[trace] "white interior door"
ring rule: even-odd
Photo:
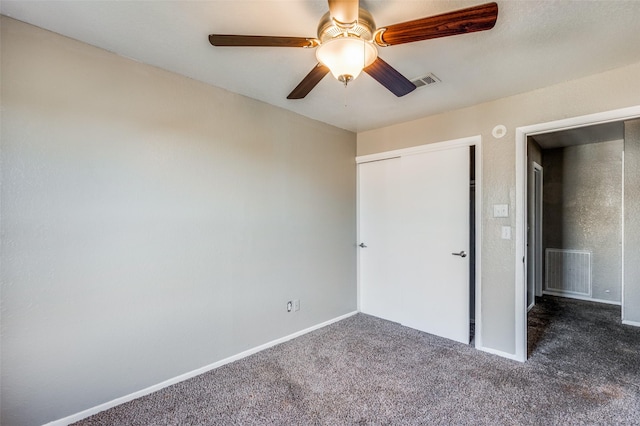
[[[410,327],[465,343],[469,343],[469,260],[462,256],[469,253],[469,193],[470,189],[469,168],[469,147],[462,147],[409,156],[402,158],[402,201],[403,209],[401,227],[403,258],[401,276],[403,299],[402,324]]]
[[[360,271],[361,311],[398,322],[404,325],[468,344],[469,334],[469,259],[452,253],[469,252],[469,147],[461,147],[405,156],[398,159],[360,164],[360,241],[368,247],[360,249]]]
[[[400,293],[394,284],[397,283],[397,272],[400,268],[397,250],[398,245],[396,228],[400,210],[398,187],[400,186],[400,158],[394,158],[359,165],[359,234],[367,238],[362,238],[360,252],[360,310],[365,313],[396,322],[401,314]]]

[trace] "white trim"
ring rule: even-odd
[[[358,313],[358,311],[354,311],[338,317],[337,317],[316,325],[247,350],[235,355],[183,374],[124,396],[115,399],[72,415],[48,423],[44,426],[65,426],[81,420],[103,411],[152,393],[172,385],[189,379],[259,352],[324,327],[352,316]]]
[[[361,313],[361,287],[360,283],[361,277],[361,247],[359,247],[359,244],[363,243],[360,238],[361,237],[360,226],[360,194],[359,190],[360,186],[360,168],[358,163],[356,161],[356,303],[357,311]]]
[[[474,340],[475,348],[482,350],[482,305],[481,301],[482,293],[482,272],[481,268],[482,250],[482,231],[483,225],[482,218],[483,206],[482,202],[483,198],[483,183],[482,185],[483,161],[482,138],[477,136],[475,147],[475,246],[475,263],[476,267],[475,276],[476,280],[475,287],[475,335]]]
[[[483,347],[478,348],[478,349],[484,352],[500,356],[501,357],[517,361],[520,361],[517,357],[516,355],[506,352],[494,349]]]
[[[540,173],[540,183],[542,183],[542,168],[536,161],[531,161],[532,165],[531,172],[529,175],[529,159],[527,155],[527,187],[526,202],[527,211],[525,215],[527,227],[527,231],[525,235],[527,251],[526,250],[527,261],[526,290],[528,299],[529,291],[529,253],[529,247],[531,247],[532,256],[533,282],[532,300],[527,300],[527,311],[530,311],[535,305],[535,299],[542,291],[538,291],[538,270],[542,262],[538,262],[538,250],[541,250],[541,244],[542,238],[538,238],[538,235],[541,231],[541,221],[537,220],[541,218],[542,208],[542,185],[538,188],[537,185],[536,172]],[[529,189],[529,177],[533,177],[533,202],[533,207],[530,202]],[[533,218],[529,218],[529,210],[534,210]],[[540,196],[538,196],[537,188],[540,190]],[[535,204],[537,199],[540,204]],[[529,239],[530,233],[533,238]],[[531,220],[532,226],[529,226]],[[540,259],[543,259],[541,254]]]
[[[518,141],[518,133],[522,133],[527,136],[533,136],[533,135],[578,128],[599,124],[621,121],[638,118],[640,117],[640,105],[636,106],[586,115],[526,126],[516,128],[516,141]]]
[[[640,105],[630,107],[554,121],[526,126],[516,128],[516,156],[515,160],[516,170],[516,222],[515,243],[516,247],[515,254],[515,277],[516,293],[515,297],[516,333],[515,337],[516,355],[517,359],[524,362],[527,355],[526,302],[522,297],[523,289],[526,284],[526,267],[521,269],[520,267],[526,242],[525,236],[526,202],[526,148],[527,136],[582,127],[610,122],[621,121],[640,117]]]
[[[440,150],[451,149],[458,147],[477,145],[481,139],[481,135],[469,137],[429,144],[406,148],[361,156],[356,157],[356,162],[357,164],[394,158],[404,156],[411,155]]]
[[[623,138],[623,147],[621,159],[622,167],[622,190],[621,223],[621,294],[621,317],[624,324],[625,314],[625,310],[624,306],[625,294],[625,159],[624,161],[625,153],[624,149],[625,143],[625,138]]]
[[[638,327],[640,327],[640,322],[627,320],[623,320],[622,323],[622,324],[627,325]]]
[[[542,294],[547,295],[558,297],[581,300],[613,305],[621,306],[621,302],[601,299],[575,294],[566,293],[562,292],[558,292],[550,290],[544,290]]]
[[[536,213],[537,223],[535,223],[535,232],[534,239],[536,240],[535,247],[537,253],[533,252],[535,258],[539,257],[540,261],[536,261],[536,270],[534,273],[535,283],[534,298],[535,300],[535,295],[542,294],[543,288],[543,239],[543,203],[544,191],[543,187],[544,183],[544,172],[543,167],[534,161],[533,163],[534,171],[534,179],[535,177],[535,171],[539,171],[540,181],[540,186],[539,188],[540,192],[538,210]],[[534,185],[534,191],[535,189],[535,183]]]
[[[515,350],[514,359],[525,363],[527,356],[527,309],[526,296],[527,292],[526,239],[526,221],[527,213],[526,209],[527,179],[527,154],[526,133],[523,133],[522,128],[516,128],[516,150],[515,154],[516,176],[515,191],[516,189],[515,214],[515,317]]]
[[[492,351],[482,346],[482,311],[481,307],[482,281],[481,261],[482,257],[482,176],[482,139],[481,135],[467,137],[395,150],[361,156],[356,157],[356,164],[385,160],[393,158],[461,147],[475,146],[475,188],[476,234],[475,263],[476,267],[475,300],[475,333],[474,344],[476,349],[487,351]],[[360,259],[358,254],[357,279],[358,309],[360,309]],[[357,207],[357,241],[361,241],[359,225],[360,220],[359,201]],[[496,354],[510,358],[512,356],[496,350]],[[360,199],[360,188],[358,179],[357,200]]]

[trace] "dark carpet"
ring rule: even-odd
[[[294,425],[479,424],[496,425],[640,424],[640,329],[620,324],[620,307],[558,298],[543,298],[530,313],[530,360],[523,364],[478,351],[471,347],[404,327],[391,322],[360,314],[160,391],[108,410],[81,421],[77,425],[236,425],[245,424]]]

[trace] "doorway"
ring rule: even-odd
[[[476,208],[473,221],[469,221],[471,184],[470,164],[473,159],[470,147],[478,154],[480,139],[476,137],[368,156],[358,157],[358,234],[359,239],[358,268],[359,310],[433,334],[469,344],[472,311],[476,311],[481,299],[477,296],[472,310],[470,278],[474,278],[473,293],[478,294],[480,261],[470,261],[478,251],[479,240],[478,229],[474,230],[475,241],[470,238],[472,227],[478,219],[480,209]],[[473,168],[475,197],[473,205],[477,207],[480,192],[479,171],[480,166],[477,161]],[[477,329],[475,344],[479,342],[479,328],[476,323]],[[470,250],[472,242],[477,246]]]
[[[571,129],[579,128],[601,124],[629,120],[640,117],[640,106],[623,109],[535,125],[517,128],[516,133],[516,246],[515,254],[516,270],[516,301],[516,351],[515,358],[524,362],[527,357],[527,320],[529,287],[528,282],[530,262],[527,258],[527,243],[529,236],[526,228],[528,223],[527,198],[528,171],[527,148],[527,137]]]

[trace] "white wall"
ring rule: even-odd
[[[483,180],[482,265],[482,343],[486,348],[512,355],[516,355],[515,256],[515,240],[501,240],[501,227],[509,224],[515,232],[515,196],[516,192],[515,157],[515,128],[525,126],[632,106],[640,105],[640,62],[633,65],[526,93],[425,118],[358,134],[358,155],[363,155],[477,135],[481,135],[483,140],[482,159]],[[492,217],[493,204],[510,204],[510,217],[506,219]],[[492,136],[492,129],[499,124],[506,125],[507,134],[498,140]]]
[[[25,24],[2,17],[2,185],[1,189],[2,425],[35,425],[62,418],[352,311],[356,309],[355,256],[355,135],[268,105],[102,51]],[[286,300],[300,298],[302,311],[286,314]]]

